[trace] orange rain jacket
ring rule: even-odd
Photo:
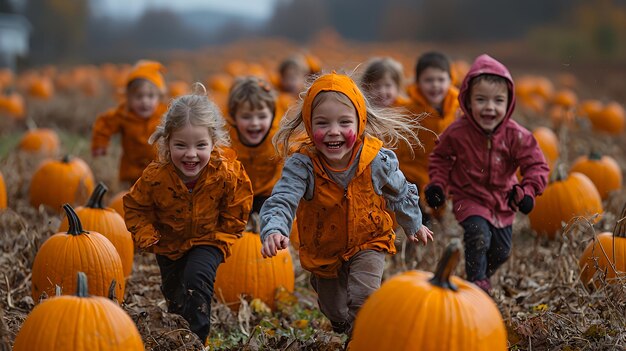
[[[365,137],[356,173],[346,189],[333,182],[322,166],[321,159],[315,151],[305,149],[301,152],[311,158],[315,177],[313,197],[310,201],[300,201],[296,214],[300,241],[299,254],[302,267],[323,278],[335,278],[342,263],[360,251],[369,249],[388,252],[394,254],[396,250],[394,243],[395,235],[392,229],[392,220],[386,209],[386,203],[383,197],[376,194],[373,186],[371,164],[382,146],[382,141],[375,138]]]
[[[400,164],[400,168],[409,182],[417,184],[422,192],[424,186],[429,183],[428,173],[429,155],[435,147],[435,143],[441,133],[456,119],[459,112],[458,93],[458,89],[451,85],[443,102],[443,114],[439,114],[428,102],[415,83],[408,87],[408,92],[410,99],[409,103],[405,107],[414,114],[428,113],[427,117],[420,121],[421,125],[435,133],[419,130],[419,138],[425,148],[416,147],[413,149],[414,155],[414,159],[409,149],[404,143],[401,143],[396,151]]]
[[[141,176],[143,171],[152,161],[157,159],[157,150],[156,145],[149,145],[148,140],[159,124],[162,116],[167,110],[167,106],[160,102],[153,115],[148,118],[143,118],[135,114],[129,110],[125,101],[117,107],[109,110],[99,116],[94,123],[92,131],[92,136],[91,149],[107,148],[112,135],[119,133],[121,134],[122,153],[119,169],[119,180],[133,183]]]
[[[172,163],[153,162],[146,168],[141,177],[124,197],[125,219],[128,230],[132,233],[133,239],[138,248],[176,260],[180,258],[192,247],[200,245],[212,245],[220,249],[226,259],[230,254],[232,244],[240,237],[245,228],[252,205],[252,191],[251,184],[240,162],[236,160],[234,151],[228,149],[215,149],[209,162],[201,173],[193,190],[189,190],[177,174],[175,167]]]

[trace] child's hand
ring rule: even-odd
[[[424,225],[422,225],[420,229],[413,235],[408,236],[408,239],[418,245],[420,241],[423,242],[423,243],[425,247],[428,242],[428,240],[433,241],[433,233],[429,228]]]
[[[272,257],[276,255],[278,250],[285,249],[288,247],[289,239],[285,236],[279,233],[273,233],[268,235],[263,243],[261,252],[264,258]]]
[[[97,157],[106,155],[106,148],[94,148],[96,149],[92,149],[92,155],[93,157]]]
[[[516,184],[509,193],[508,197],[508,201],[509,207],[515,211],[519,211],[518,210],[524,214],[529,214],[534,206],[534,201],[532,197],[524,194],[523,188],[518,184]]]
[[[426,201],[431,208],[437,209],[445,203],[445,195],[443,191],[439,186],[435,185],[431,185],[426,187],[425,192]]]

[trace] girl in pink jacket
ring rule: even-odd
[[[490,277],[510,256],[511,248],[512,224],[517,210],[527,215],[534,207],[534,198],[542,193],[547,183],[549,168],[541,151],[532,133],[511,119],[515,106],[514,85],[511,75],[505,66],[488,55],[481,55],[475,60],[462,84],[458,98],[463,114],[444,131],[430,156],[429,174],[430,182],[424,192],[429,207],[437,208],[445,203],[446,194],[452,198],[455,217],[464,229],[464,242],[467,279],[489,293],[491,289]],[[521,182],[517,181],[516,172],[519,167],[522,177]]]

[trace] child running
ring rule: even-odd
[[[411,241],[426,243],[433,240],[432,232],[421,224],[421,214],[418,204],[419,197],[415,185],[408,183],[400,170],[394,153],[383,147],[383,140],[392,146],[398,139],[418,141],[414,131],[419,126],[416,121],[391,111],[372,108],[352,79],[346,75],[333,73],[321,76],[312,83],[300,105],[294,110],[295,116],[285,117],[273,141],[281,155],[287,156],[281,177],[261,210],[263,257],[272,257],[281,249],[287,248],[293,220],[296,215],[300,241],[299,254],[302,267],[311,272],[310,282],[317,293],[320,309],[330,321],[335,331],[350,335],[356,313],[368,296],[380,286],[385,262],[385,255],[396,253],[391,217],[386,210],[395,212],[397,220]],[[306,140],[300,145],[304,134]]]
[[[381,107],[395,107],[407,105],[410,102],[400,94],[404,89],[404,76],[402,64],[395,60],[389,57],[384,57],[380,58],[376,57],[369,61],[361,78],[361,85],[365,94],[374,106]]]
[[[244,231],[252,203],[252,191],[251,184],[241,164],[236,160],[234,151],[228,149],[229,139],[224,120],[216,105],[207,98],[206,94],[185,95],[173,100],[161,123],[149,141],[158,144],[159,160],[151,163],[143,172],[141,177],[124,197],[125,220],[136,246],[143,251],[154,253],[161,272],[163,294],[168,304],[168,311],[182,316],[188,321],[191,330],[206,344],[210,328],[211,301],[214,293],[214,282],[218,265],[230,255],[231,247]]]
[[[514,82],[507,68],[488,55],[481,55],[473,63],[461,86],[459,101],[463,114],[444,131],[430,157],[429,173],[431,181],[424,191],[428,205],[435,208],[443,205],[447,193],[452,198],[455,217],[464,229],[465,260],[467,279],[489,293],[491,289],[490,277],[510,257],[512,241],[512,226],[517,210],[527,215],[534,206],[534,198],[541,194],[546,186],[549,170],[544,157],[532,133],[514,121],[511,117],[515,107]],[[519,167],[522,176],[521,183],[517,181],[516,172]]]

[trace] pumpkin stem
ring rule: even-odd
[[[564,163],[558,163],[555,167],[555,168],[551,175],[550,183],[562,181],[566,179],[568,175],[566,168]]]
[[[626,238],[626,203],[623,209],[622,208],[621,214],[617,220],[613,233],[614,238],[615,237]]]
[[[82,225],[78,216],[72,207],[67,203],[62,206],[65,212],[68,219],[69,227],[67,231],[67,234],[75,235],[79,235],[87,232],[83,230]]]
[[[112,279],[112,281],[109,287],[108,293],[108,297],[109,299],[114,301],[117,302],[117,299],[115,290],[116,284],[117,284],[115,279]]]
[[[79,271],[77,274],[77,289],[76,296],[81,297],[87,297],[89,296],[88,291],[88,282],[87,275],[83,272]]]
[[[441,259],[438,264],[434,277],[429,280],[431,284],[446,289],[454,291],[458,290],[457,286],[450,281],[450,277],[460,260],[460,249],[461,245],[459,239],[453,239],[446,249]]]
[[[94,209],[104,209],[103,203],[102,200],[104,195],[108,190],[108,189],[104,183],[100,181],[92,193],[86,205],[86,207]]]
[[[71,156],[68,154],[67,154],[62,157],[61,162],[65,163],[69,163],[71,160]]]
[[[600,152],[592,150],[589,154],[588,156],[588,160],[598,161],[602,159],[602,155]]]

